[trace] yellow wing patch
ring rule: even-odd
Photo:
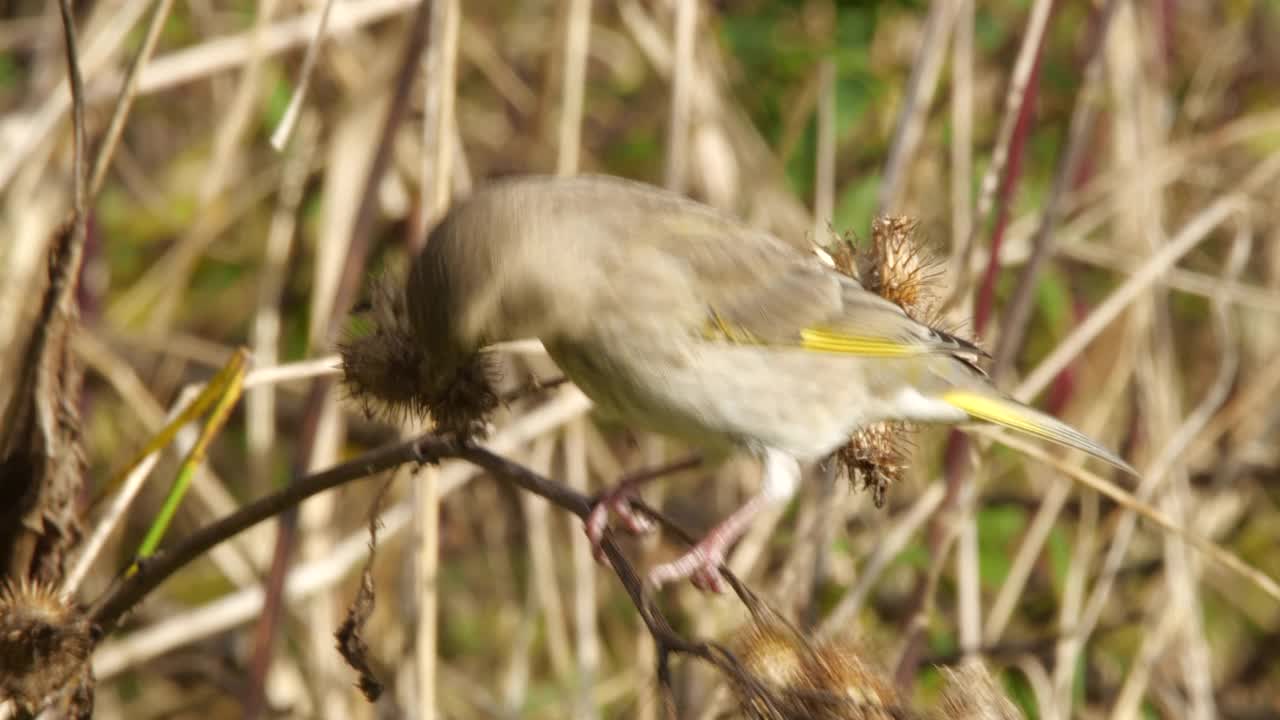
[[[750,345],[761,344],[758,338],[749,331],[728,322],[717,312],[713,308],[708,324],[704,327],[703,335],[708,339],[724,340],[734,344],[746,344]]]
[[[842,330],[832,330],[821,328],[807,328],[800,331],[800,347],[805,350],[871,357],[905,357],[929,354],[928,347],[905,343],[884,337],[852,334]],[[713,309],[702,333],[706,339],[723,341],[741,345],[760,345],[768,343],[750,331],[727,320]]]
[[[862,336],[842,332],[813,328],[800,330],[801,347],[809,350],[875,357],[903,357],[924,354],[925,349],[882,337]]]

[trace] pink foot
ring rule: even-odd
[[[666,583],[691,578],[695,587],[708,592],[723,593],[726,583],[720,571],[729,548],[743,533],[760,510],[769,504],[771,498],[761,493],[748,501],[710,531],[685,554],[673,561],[654,567],[649,574],[649,583],[659,588]]]
[[[626,530],[634,534],[644,534],[652,531],[654,525],[652,521],[632,508],[631,503],[630,488],[624,483],[604,494],[594,505],[585,523],[585,531],[591,545],[595,559],[603,564],[605,560],[602,544],[603,537],[611,515],[617,516]]]
[[[675,560],[653,567],[648,576],[650,584],[658,588],[668,583],[681,581],[687,578],[691,579],[693,585],[704,592],[723,593],[727,587],[720,570],[725,558],[726,543],[720,537],[713,533]]]
[[[616,515],[626,530],[634,534],[643,534],[654,530],[653,520],[632,508],[632,500],[637,490],[646,483],[668,474],[692,468],[701,464],[701,456],[696,454],[667,464],[625,476],[613,487],[597,498],[585,524],[585,530],[597,562],[605,563],[602,542],[611,514]]]

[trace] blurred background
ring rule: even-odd
[[[294,467],[323,468],[413,430],[369,418],[337,388],[313,403],[306,376],[325,372],[348,305],[368,295],[349,280],[380,268],[401,266],[450,201],[495,177],[518,173],[607,172],[666,186],[732,212],[799,245],[866,233],[882,212],[916,217],[920,239],[937,257],[942,320],[992,350],[1000,384],[1121,450],[1146,477],[1114,481],[1270,577],[1280,577],[1280,409],[1280,53],[1280,6],[1270,0],[1011,0],[696,2],[690,0],[436,1],[422,17],[414,0],[211,2],[76,2],[91,148],[103,138],[131,62],[142,54],[131,111],[92,211],[78,298],[84,324],[71,349],[84,366],[82,508],[164,423],[167,414],[244,345],[255,369],[288,364],[272,377],[259,373],[215,440],[169,535],[181,536],[288,482]],[[883,506],[834,469],[816,468],[796,504],[754,529],[734,552],[730,565],[772,605],[804,627],[849,637],[922,708],[936,705],[942,667],[980,656],[1027,717],[1274,717],[1280,714],[1280,607],[1253,584],[1044,463],[974,435],[969,443],[933,430],[916,433],[906,478],[889,488]],[[263,522],[166,582],[95,655],[98,718],[239,718],[260,676],[271,714],[311,718],[658,718],[652,642],[614,575],[593,562],[576,519],[459,464],[393,473],[373,570],[379,600],[364,636],[387,695],[375,706],[362,700],[332,641],[368,555],[367,521],[381,482],[356,482],[307,502],[299,512],[282,613],[264,613],[261,586],[273,567],[278,525]],[[69,208],[72,147],[58,4],[10,0],[0,3],[0,333],[5,384],[33,326],[49,240]],[[575,389],[561,386],[515,399],[496,417],[492,448],[591,493],[631,471],[685,458],[690,449],[596,421]],[[689,528],[707,528],[756,487],[759,471],[748,458],[711,458],[644,491]],[[174,440],[91,569],[77,597],[90,602],[131,559],[196,433],[194,426]],[[747,617],[739,601],[676,587],[661,599],[677,630],[699,638],[728,640]],[[679,658],[673,667],[679,718],[746,717],[722,679],[707,665]],[[536,346],[502,353],[507,388],[558,375]],[[627,543],[641,568],[672,555],[679,546],[652,537]]]

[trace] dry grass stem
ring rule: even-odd
[[[556,173],[562,175],[571,175],[577,172],[579,164],[580,140],[583,117],[588,49],[591,21],[591,0],[568,0],[567,4],[562,86],[563,98],[559,109],[560,113],[557,137],[557,152]]]
[[[319,50],[326,32],[334,0],[324,0],[314,35],[308,44],[301,71],[295,88],[284,114],[270,138],[271,146],[278,152],[283,151],[293,131],[301,112],[319,54]]]
[[[129,67],[117,103],[93,164],[89,177],[88,193],[89,197],[96,197],[104,180],[136,93],[139,74],[149,61],[154,50],[161,31],[170,13],[173,4],[172,0],[159,0],[156,4],[142,44]]]
[[[937,87],[957,10],[964,0],[933,0],[922,31],[893,136],[885,163],[885,168],[878,192],[877,207],[880,214],[901,212],[900,201],[907,169],[913,161]]]
[[[999,430],[988,430],[984,428],[978,431],[1032,458],[1049,465],[1107,497],[1134,513],[1152,522],[1163,530],[1183,540],[1203,553],[1207,557],[1240,577],[1273,599],[1280,601],[1280,584],[1220,546],[1193,533],[1175,522],[1164,513],[1143,502],[1138,498],[1099,476],[1056,457],[1032,443]]]
[[[692,129],[693,99],[696,68],[695,47],[695,36],[698,20],[698,0],[674,0],[674,46],[671,58],[671,71],[672,85],[666,154],[664,186],[677,192],[684,192],[687,184],[690,138]]]

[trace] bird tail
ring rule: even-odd
[[[1113,452],[1074,428],[1051,416],[1009,398],[992,393],[965,389],[952,389],[942,394],[941,399],[948,404],[963,411],[973,418],[1014,430],[1045,440],[1085,452],[1135,476],[1140,475],[1133,467]]]

